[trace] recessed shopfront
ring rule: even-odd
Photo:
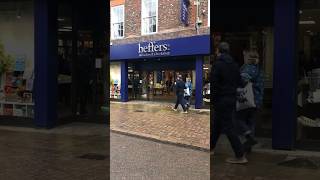
[[[174,82],[178,74],[183,76],[184,82],[187,77],[191,79],[193,87],[193,93],[192,101],[196,108],[202,108],[207,102],[205,98],[209,99],[209,79],[210,61],[208,56],[210,51],[210,39],[209,35],[203,35],[190,37],[147,42],[142,42],[134,44],[116,45],[111,45],[111,60],[110,71],[111,75],[110,97],[114,99],[120,99],[121,101],[136,100],[158,101],[173,102],[175,98],[174,87]]]

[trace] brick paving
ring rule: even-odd
[[[172,106],[165,104],[154,105],[143,104],[139,104],[111,103],[110,124],[111,130],[134,135],[141,136],[167,142],[185,145],[209,150],[210,124],[210,118],[208,112],[191,111],[187,114],[181,114],[181,110],[177,112],[172,111]]]

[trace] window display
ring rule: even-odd
[[[110,98],[113,99],[120,100],[121,98],[121,70],[120,63],[115,63],[117,62],[110,64]]]
[[[320,141],[320,111],[319,113],[320,105],[320,42],[319,44],[320,37],[320,33],[319,29],[315,26],[309,26],[305,24],[299,24],[299,34],[298,39],[299,45],[298,62],[297,60],[298,65],[297,102],[297,107],[298,111],[297,116],[297,139],[299,148],[306,148],[309,144],[313,144],[314,140]],[[320,9],[304,9],[302,14],[300,14],[299,21],[304,21],[311,20],[317,18],[317,13],[319,13]]]
[[[0,44],[0,50],[1,70],[0,74],[1,78],[0,103],[0,115],[9,116],[24,117],[28,117],[33,118],[33,111],[34,105],[32,96],[33,84],[33,73],[26,69],[26,65],[27,57],[26,55],[17,55],[14,57],[8,55],[4,50],[3,45]]]

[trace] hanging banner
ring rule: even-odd
[[[180,16],[180,19],[182,23],[186,26],[188,25],[188,8],[190,3],[189,0],[181,0]]]

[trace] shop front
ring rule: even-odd
[[[177,75],[182,75],[184,81],[191,80],[192,86],[191,101],[197,109],[205,106],[210,92],[205,89],[209,89],[209,81],[210,61],[208,56],[210,52],[210,35],[197,36],[173,39],[162,40],[158,41],[142,42],[133,44],[117,45],[112,45],[110,49],[111,51],[110,78],[110,99],[118,99],[124,102],[131,100],[140,100],[172,102],[175,100],[174,85]]]
[[[317,1],[308,1],[300,0],[294,1],[288,0],[260,1],[256,3],[245,1],[223,0],[222,6],[218,0],[215,3],[214,18],[215,36],[215,41],[219,42],[220,38],[224,41],[230,42],[234,57],[241,64],[243,63],[244,53],[247,48],[252,50],[257,49],[261,60],[260,63],[265,75],[264,103],[262,108],[258,115],[256,127],[256,132],[257,136],[272,138],[272,149],[289,150],[299,149],[306,150],[320,150],[320,136],[319,129],[320,125],[319,102],[320,93],[319,72],[320,64],[319,45],[320,29],[318,19],[320,11],[320,3]],[[258,17],[254,20],[249,17]],[[231,4],[235,8],[230,8]],[[239,14],[239,16],[234,16],[234,14]]]

